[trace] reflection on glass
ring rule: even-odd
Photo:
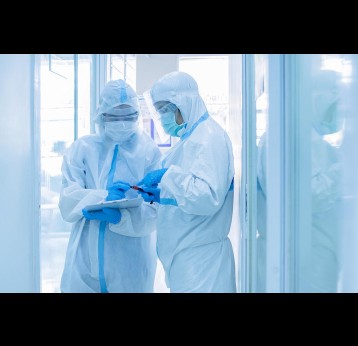
[[[340,100],[339,94],[343,79],[348,77],[342,75],[342,59],[336,55],[332,56],[321,55],[321,66],[314,71],[312,77],[312,110],[311,151],[311,170],[312,215],[311,244],[312,248],[311,257],[311,292],[337,292],[340,268],[339,244],[340,238],[339,227],[341,187],[342,168],[340,156],[340,147],[343,137],[343,122],[341,110],[339,106]]]
[[[268,107],[268,59],[267,55],[255,55],[255,89],[256,111],[256,132],[258,149],[257,152],[257,222],[257,271],[256,292],[266,292],[266,224],[267,220],[266,207],[266,151],[267,149],[266,134]]]

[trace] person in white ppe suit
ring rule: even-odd
[[[339,223],[342,167],[341,162],[339,144],[333,142],[329,143],[324,136],[336,133],[342,129],[343,120],[338,111],[339,95],[338,75],[336,71],[320,70],[314,78],[313,91],[313,121],[311,149],[312,153],[312,176],[311,180],[312,202],[312,264],[311,291],[319,293],[332,293],[337,292],[340,266],[339,261]]]
[[[156,225],[157,207],[148,203],[142,203],[139,207],[123,209],[105,209],[95,212],[87,210],[86,206],[105,201],[138,197],[137,192],[129,188],[148,172],[159,167],[161,154],[155,143],[139,126],[139,107],[136,92],[122,80],[115,80],[107,83],[100,96],[100,103],[95,119],[97,133],[80,138],[71,145],[63,159],[62,169],[63,179],[60,196],[59,207],[64,220],[73,223],[61,283],[61,292],[152,292],[156,268]]]
[[[338,225],[341,170],[338,148],[327,142],[323,136],[335,133],[341,129],[342,123],[338,113],[338,95],[337,72],[321,69],[314,77],[313,81],[312,98],[313,102],[312,107],[311,152],[311,189],[312,205],[311,241],[310,292],[336,292],[339,272],[338,247]],[[258,266],[257,286],[259,292],[265,292],[266,262],[266,148],[267,141],[265,133],[260,140],[258,148],[258,199],[257,218],[258,236],[257,240]]]
[[[262,293],[266,292],[266,232],[267,213],[266,176],[266,147],[267,143],[266,132],[261,136],[258,146],[257,161],[258,162],[257,167],[257,250],[257,276],[256,289],[258,293]]]
[[[209,114],[203,100],[200,95],[196,81],[185,72],[172,72],[159,79],[145,95],[156,110],[165,132],[181,139],[170,150],[163,155],[162,168],[149,173],[136,184],[143,188],[142,196],[145,200],[159,203],[157,226],[157,254],[163,265],[166,276],[166,283],[171,292],[236,292],[234,260],[232,246],[228,236],[232,219],[233,205],[233,188],[234,166],[231,142],[227,134]]]

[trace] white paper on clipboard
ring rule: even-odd
[[[143,201],[143,197],[136,197],[138,198],[129,199],[125,199],[110,201],[105,201],[97,204],[91,205],[89,205],[84,208],[88,210],[88,211],[92,211],[101,210],[105,207],[110,208],[118,208],[122,209],[129,208],[137,207],[141,205]]]

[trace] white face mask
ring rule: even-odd
[[[105,135],[112,139],[113,141],[122,143],[128,140],[136,133],[137,129],[137,124],[136,122],[128,121],[112,121],[114,122],[110,122],[104,123],[104,129]]]

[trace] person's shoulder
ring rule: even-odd
[[[208,125],[214,128],[216,128],[214,129],[220,133],[226,133],[226,131],[222,125],[216,120],[212,117],[209,117],[208,120]]]
[[[207,120],[202,123],[203,126],[198,126],[193,132],[189,138],[191,137],[195,138],[195,141],[200,141],[204,143],[216,141],[217,142],[221,140],[219,139],[226,139],[227,135],[227,133],[223,127],[211,117],[210,116]]]
[[[100,136],[99,136],[95,134],[88,134],[90,135],[85,135],[75,140],[71,145],[69,149],[75,150],[76,149],[98,141],[99,143],[101,140]]]
[[[76,140],[75,143],[84,143],[97,142],[101,142],[103,141],[101,137],[97,134],[89,134],[81,137]]]
[[[95,133],[91,134],[85,135],[79,138],[79,140],[87,141],[90,140],[96,140],[100,141],[101,140],[101,136],[98,134]]]

